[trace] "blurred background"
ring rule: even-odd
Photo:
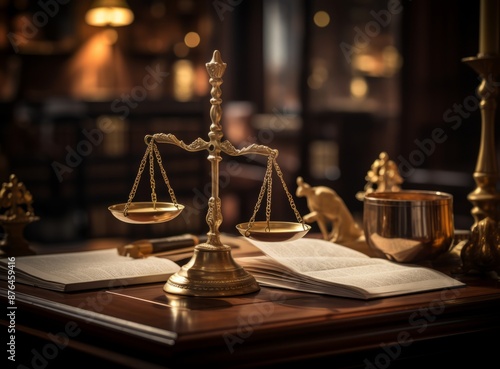
[[[416,1],[358,0],[348,1],[302,0],[149,0],[110,1],[128,6],[128,12],[105,16],[90,12],[97,6],[95,1],[39,0],[0,0],[0,182],[6,182],[10,173],[16,174],[34,196],[34,210],[41,220],[29,225],[25,234],[31,241],[53,243],[105,237],[145,238],[166,236],[185,232],[206,233],[206,202],[210,196],[209,164],[206,152],[188,153],[172,145],[159,145],[164,165],[179,202],[187,209],[172,222],[155,225],[132,225],[119,222],[106,210],[109,205],[126,202],[146,148],[143,139],[146,134],[172,133],[188,144],[199,136],[206,139],[210,124],[210,87],[205,66],[217,48],[227,65],[222,88],[224,136],[239,148],[257,142],[280,150],[278,159],[290,192],[294,195],[298,175],[312,186],[327,185],[339,194],[358,221],[362,217],[362,203],[354,197],[366,184],[365,175],[383,150],[396,162],[404,179],[403,187],[445,191],[454,195],[456,228],[469,228],[473,221],[467,196],[475,187],[472,176],[478,153],[480,130],[480,114],[476,92],[479,77],[460,59],[478,54],[479,4],[477,0]],[[250,220],[264,176],[265,157],[224,157],[221,163],[220,190],[224,220],[220,230],[235,234],[235,224]],[[271,217],[276,220],[295,220],[279,180],[274,180]],[[150,201],[149,172],[145,170],[134,201]],[[171,201],[157,168],[156,185],[159,201]],[[302,215],[308,212],[305,197],[294,199]]]

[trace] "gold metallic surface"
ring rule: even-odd
[[[310,225],[292,222],[285,222],[273,221],[269,222],[265,221],[259,221],[251,224],[250,222],[238,224],[236,227],[240,234],[244,236],[258,241],[279,242],[292,241],[304,237],[311,228]]]
[[[452,195],[441,192],[425,191],[412,191],[406,190],[397,192],[383,192],[366,194],[364,201],[363,224],[366,241],[377,255],[398,262],[414,262],[434,258],[448,251],[452,247],[454,236],[453,205]]]
[[[113,205],[108,208],[113,215],[118,219],[124,222],[134,224],[151,224],[160,223],[172,220],[180,214],[184,208],[183,205],[166,202],[131,202],[128,207],[127,215],[123,214],[127,205],[126,203]]]
[[[362,237],[363,233],[362,227],[358,225],[353,216],[342,199],[335,190],[326,186],[312,186],[305,182],[302,177],[298,177],[296,181],[297,185],[296,194],[297,197],[306,197],[308,207],[310,212],[304,216],[304,222],[309,223],[316,222],[324,239],[331,242],[342,243],[354,241]]]
[[[263,238],[269,241],[274,240],[275,242],[284,241],[301,238],[309,231],[310,227],[306,225],[296,206],[284,180],[283,175],[276,160],[276,155],[273,153],[268,156],[267,166],[264,178],[253,213],[248,223],[244,223],[245,230],[242,234],[247,237],[250,237],[257,240]],[[271,221],[272,175],[273,166],[276,171],[288,200],[297,220],[297,223]],[[266,222],[256,222],[255,219],[260,208],[265,192],[266,194]],[[236,229],[241,233],[243,225],[238,225]],[[276,232],[276,235],[269,234]]]
[[[221,84],[226,65],[222,60],[219,51],[215,50],[211,62],[206,64],[206,68],[210,77],[209,81],[212,86],[211,93],[211,103],[210,116],[212,123],[208,135],[210,140],[206,142],[199,138],[189,145],[185,144],[172,135],[157,134],[152,137],[154,141],[174,144],[188,151],[196,151],[205,150],[209,152],[208,159],[211,164],[211,196],[208,202],[208,208],[206,219],[209,229],[207,242],[196,246],[192,259],[176,273],[171,276],[164,287],[164,291],[176,294],[198,296],[220,296],[237,295],[255,292],[261,289],[254,278],[233,260],[230,246],[223,245],[220,239],[219,228],[222,222],[221,201],[219,197],[219,164],[222,159],[220,154],[223,149],[221,142],[223,134],[220,122],[222,114]],[[260,149],[253,151],[259,154],[269,154],[270,148]]]
[[[500,273],[500,193],[497,188],[500,177],[498,168],[495,144],[495,118],[500,81],[500,55],[481,55],[474,57],[466,58],[462,60],[480,75],[481,81],[477,91],[481,99],[480,105],[481,111],[481,133],[480,146],[475,170],[473,176],[476,183],[476,189],[467,196],[469,200],[473,205],[472,212],[475,222],[471,229],[471,237],[461,249],[462,272],[495,272]]]
[[[500,231],[499,222],[487,217],[478,222],[472,229],[470,236],[461,250],[462,266],[460,272],[495,272],[500,276]]]
[[[127,203],[114,205],[107,208],[115,217],[124,222],[136,224],[151,224],[169,221],[175,218],[185,207],[177,203],[176,197],[162,163],[160,154],[154,139],[147,142],[147,149],[141,161],[138,172],[134,181]],[[132,202],[134,198],[143,172],[146,165],[149,158],[149,169],[151,193],[151,202]],[[155,157],[172,201],[172,203],[164,202],[157,202],[156,187],[154,169],[154,161]]]
[[[211,122],[208,142],[199,137],[187,145],[172,134],[159,133],[144,136],[147,149],[141,162],[140,167],[127,203],[116,205],[110,209],[117,218],[124,221],[142,223],[172,220],[183,207],[178,204],[161,161],[156,143],[165,143],[174,145],[190,152],[208,150],[208,160],[211,165],[211,196],[208,202],[206,221],[209,228],[206,241],[195,246],[193,255],[190,261],[168,279],[163,288],[165,292],[181,295],[198,296],[225,296],[246,294],[258,291],[260,288],[254,277],[235,262],[231,254],[231,247],[222,243],[219,229],[222,222],[221,200],[219,196],[219,164],[222,159],[221,153],[233,156],[254,154],[268,156],[268,168],[261,192],[268,190],[267,213],[266,225],[271,225],[269,234],[276,234],[274,240],[279,241],[285,233],[287,239],[302,237],[310,228],[303,221],[284,182],[283,175],[276,161],[278,151],[262,145],[253,144],[237,150],[229,141],[222,141],[223,134],[220,122],[222,115],[221,83],[227,65],[222,61],[219,50],[215,50],[211,61],[205,65],[210,77],[209,81],[211,85],[210,114]],[[269,221],[270,210],[271,172],[273,167],[275,169],[287,196],[290,205],[299,223],[284,226],[279,222]],[[149,158],[151,193],[152,200],[150,203],[136,203],[132,202],[142,173]],[[166,207],[161,207],[166,203],[157,203],[156,199],[153,164],[155,157],[159,165],[172,200]],[[248,228],[254,223],[255,211]],[[259,195],[259,206],[262,199]],[[280,226],[275,229],[276,223]]]
[[[376,192],[395,192],[401,190],[401,186],[404,180],[400,174],[396,164],[389,156],[386,152],[381,152],[376,160],[372,164],[365,177],[366,183],[364,189],[356,194],[356,198],[361,201],[363,201],[365,194]]]
[[[5,234],[5,238],[0,240],[0,247],[6,256],[16,256],[31,255],[35,253],[29,247],[29,243],[24,237],[24,229],[30,223],[39,220],[39,217],[35,216],[34,210],[32,205],[33,201],[32,194],[27,189],[23,182],[20,182],[15,174],[11,174],[8,182],[3,183],[0,192],[0,210],[4,209],[0,217],[0,225],[3,229]]]
[[[498,169],[497,159],[495,145],[495,113],[497,106],[497,99],[499,92],[498,87],[500,83],[498,76],[500,73],[500,56],[495,57],[475,57],[463,59],[463,61],[476,71],[481,77],[482,81],[477,91],[481,99],[480,105],[481,111],[481,133],[480,146],[475,170],[473,176],[477,186],[475,190],[469,194],[468,198],[474,206],[472,210],[472,214],[475,220],[475,224],[484,218],[488,217],[494,220],[500,220],[500,194],[497,189],[497,186],[500,175]]]
[[[202,244],[195,247],[193,256],[190,261],[177,272],[170,277],[164,287],[164,291],[175,294],[208,297],[238,295],[256,292],[260,288],[253,276],[248,273],[239,265],[233,259],[231,253],[231,247],[222,245],[214,246],[206,244]]]

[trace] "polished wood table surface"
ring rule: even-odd
[[[367,301],[263,287],[254,294],[219,298],[185,297],[164,293],[160,283],[63,294],[16,283],[15,322],[2,312],[1,321],[3,334],[11,325],[15,327],[15,364],[8,360],[9,333],[3,350],[4,360],[14,368],[85,368],[99,364],[101,368],[189,368],[206,366],[219,368],[286,367],[365,368],[459,367],[482,368],[500,356],[500,284],[498,279],[483,275],[453,275],[468,285],[464,287]],[[247,244],[233,249],[234,258],[259,252]],[[6,301],[7,283],[0,282],[1,301]],[[448,272],[453,265],[447,262],[435,267]],[[102,241],[97,248],[114,247],[113,241]]]

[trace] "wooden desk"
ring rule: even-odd
[[[267,288],[250,295],[222,298],[199,298],[170,295],[162,291],[162,283],[77,293],[59,293],[16,284],[15,336],[16,368],[22,363],[21,368],[86,368],[97,363],[103,368],[192,368],[196,365],[237,368],[298,366],[334,368],[388,368],[435,367],[439,365],[480,368],[497,358],[500,328],[500,286],[498,281],[487,277],[465,276],[460,278],[468,287],[366,301]],[[1,314],[2,334],[8,329],[9,323],[5,311]],[[7,283],[1,282],[0,289],[1,300],[6,301]],[[234,251],[234,256],[250,252],[246,249]],[[5,345],[1,355],[7,356]]]

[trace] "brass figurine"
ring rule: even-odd
[[[356,240],[363,235],[363,231],[356,222],[340,196],[331,188],[324,186],[318,186],[312,187],[304,181],[302,177],[298,177],[296,195],[298,197],[306,197],[308,207],[311,212],[303,217],[305,222],[310,223],[317,222],[324,239],[333,242],[347,242]]]
[[[396,163],[393,160],[389,159],[389,155],[385,152],[381,152],[378,158],[373,163],[365,178],[367,182],[364,188],[364,191],[361,191],[356,194],[356,198],[361,201],[364,199],[365,194],[376,192],[396,192],[401,190],[401,184],[403,183],[403,179],[399,173]]]
[[[18,256],[34,254],[25,238],[23,234],[25,226],[30,223],[39,219],[35,214],[32,206],[33,198],[31,194],[27,189],[23,182],[19,182],[16,175],[11,174],[9,182],[3,183],[0,192],[0,208],[7,210],[0,216],[0,224],[6,233],[5,238],[0,243],[3,251],[9,256]]]

